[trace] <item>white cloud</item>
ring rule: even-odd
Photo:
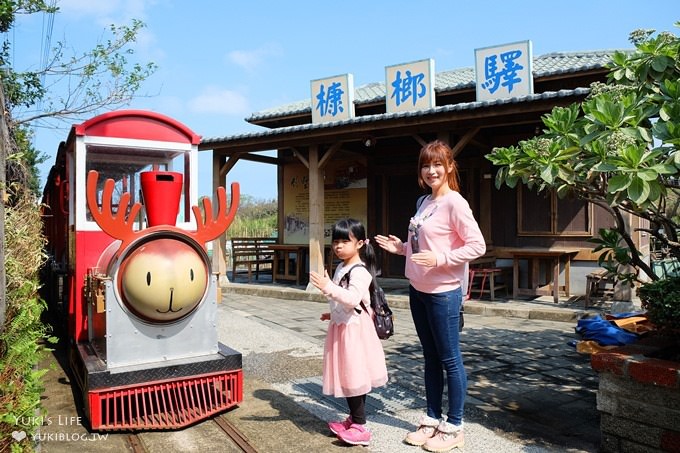
[[[242,115],[250,113],[250,105],[248,100],[242,93],[231,90],[223,89],[213,86],[204,88],[203,92],[189,101],[188,105],[191,110],[196,113],[213,113],[231,115]]]
[[[278,57],[284,54],[280,45],[276,43],[268,43],[256,49],[250,50],[234,50],[228,53],[226,57],[228,62],[239,66],[248,71],[254,71],[270,57]]]

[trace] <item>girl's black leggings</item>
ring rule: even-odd
[[[365,406],[366,398],[366,394],[358,396],[350,397],[346,398],[349,407],[351,419],[353,423],[362,425],[366,423]]]

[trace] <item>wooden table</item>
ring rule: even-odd
[[[552,295],[554,302],[558,303],[560,290],[566,297],[570,297],[570,264],[572,256],[578,253],[578,249],[558,248],[518,248],[516,249],[505,249],[513,256],[513,298],[522,295],[536,296],[541,295]],[[520,270],[519,266],[520,260],[526,260],[528,264],[528,287],[523,288],[519,287],[520,277]],[[546,266],[543,282],[539,281],[540,267],[542,261]],[[561,262],[564,262],[564,284],[560,285]]]
[[[274,255],[272,277],[274,284],[278,280],[295,280],[297,286],[300,284],[309,247],[309,244],[275,244],[268,247],[274,251]]]
[[[277,280],[286,280],[295,281],[297,286],[303,281],[303,275],[308,269],[309,244],[274,244],[267,247],[274,251],[272,278],[274,284]],[[337,264],[337,260],[334,256],[330,245],[324,245],[324,266],[331,278]]]

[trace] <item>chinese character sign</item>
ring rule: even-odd
[[[396,65],[386,67],[386,109],[387,113],[426,109],[435,107],[434,78],[434,60],[429,59],[409,63]]]
[[[312,121],[314,123],[345,120],[354,117],[354,93],[353,78],[352,74],[345,74],[311,81],[311,99]]]
[[[475,66],[477,101],[509,98],[533,94],[532,55],[531,41],[520,42],[485,48],[475,49]]]

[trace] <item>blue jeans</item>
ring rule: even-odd
[[[459,340],[459,319],[462,300],[462,293],[461,289],[435,294],[423,293],[410,286],[409,291],[411,312],[416,330],[422,346],[425,363],[425,385],[428,416],[437,419],[442,419],[442,405],[445,370],[448,395],[448,404],[447,421],[459,426],[462,422],[464,403],[467,387],[467,378],[463,363]]]

